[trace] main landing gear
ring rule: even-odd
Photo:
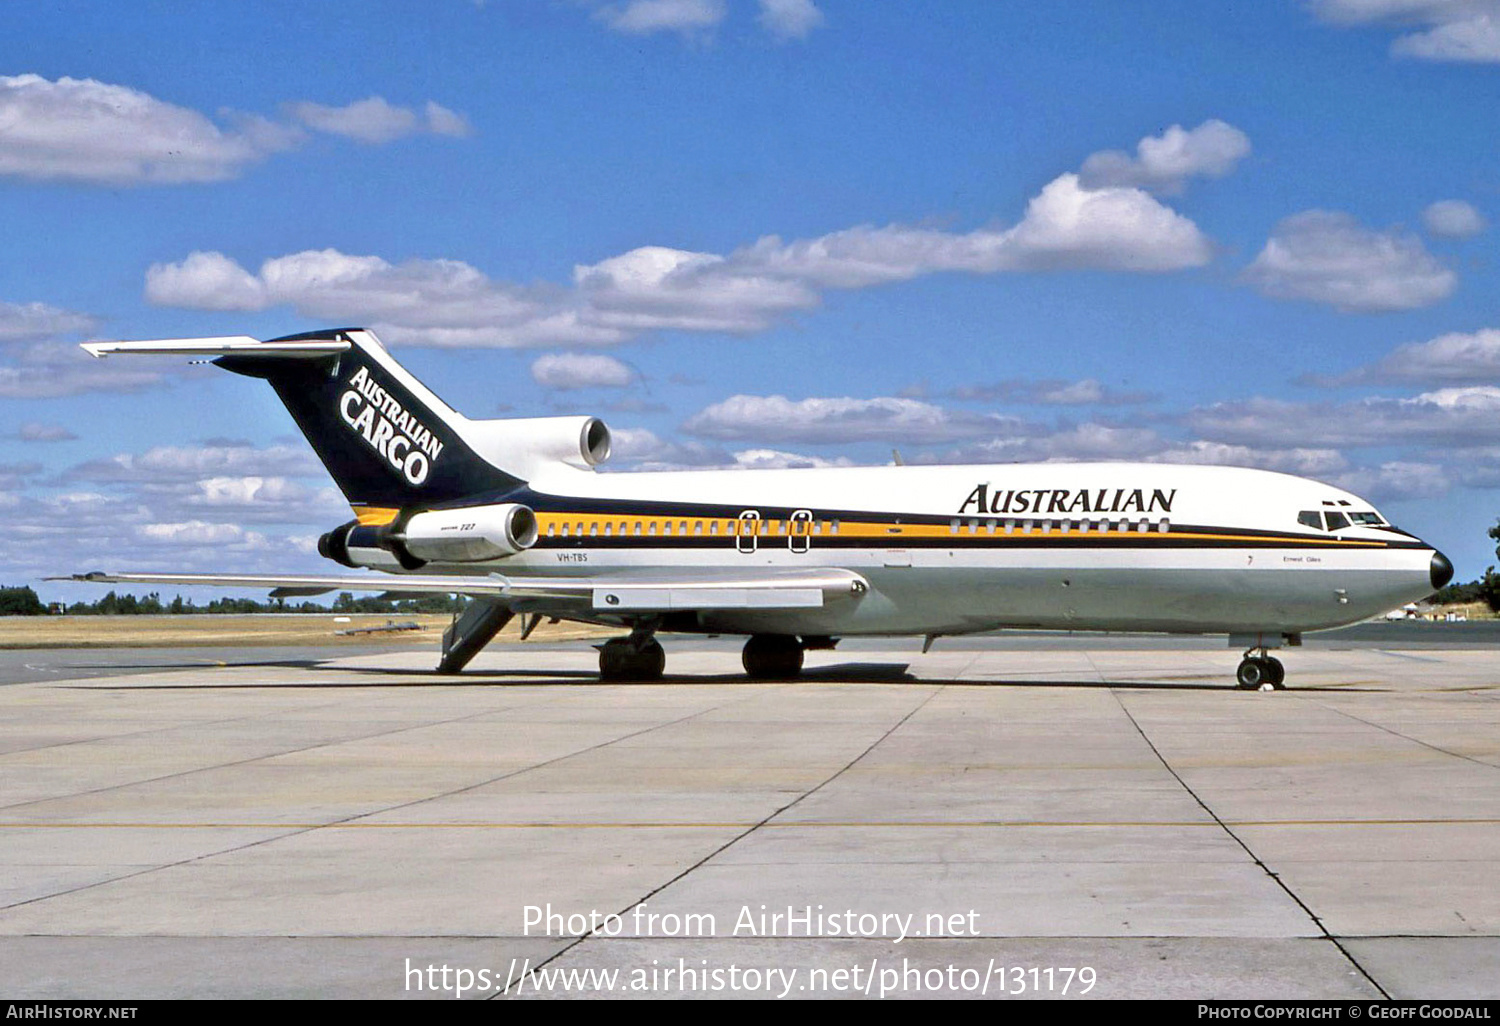
[[[742,654],[742,664],[747,674],[752,678],[778,680],[791,679],[798,676],[802,670],[804,658],[804,643],[795,636],[762,634],[751,636],[745,644]]]
[[[800,638],[790,635],[757,634],[747,639],[742,654],[742,663],[747,674],[753,679],[772,680],[787,680],[795,678],[802,672],[805,651],[809,648],[832,648],[838,639],[823,637]],[[597,646],[601,678],[605,680],[656,681],[663,677],[665,657],[662,647],[653,636],[654,627],[636,627],[628,637],[613,639]]]
[[[1284,690],[1285,671],[1282,663],[1277,659],[1268,655],[1266,649],[1261,648],[1258,655],[1251,656],[1256,649],[1247,651],[1236,672],[1236,679],[1239,688],[1247,690]]]
[[[665,653],[650,631],[637,630],[625,638],[612,639],[598,646],[601,679],[610,680],[654,681],[662,678],[665,665]]]

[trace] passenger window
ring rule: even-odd
[[[1316,511],[1301,511],[1298,515],[1298,523],[1311,528],[1321,530],[1322,526],[1320,514]]]
[[[1170,521],[1164,517],[1158,523],[1157,528],[1160,533],[1168,533],[1170,529]]]
[[[1330,531],[1335,531],[1343,529],[1350,526],[1348,519],[1342,512],[1332,511],[1326,511],[1325,515],[1327,522],[1327,529]]]

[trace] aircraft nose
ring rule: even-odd
[[[1450,561],[1440,552],[1434,551],[1430,565],[1430,581],[1435,590],[1443,587],[1450,582],[1454,574],[1454,569]]]

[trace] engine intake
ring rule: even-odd
[[[598,418],[583,416],[467,421],[465,427],[465,438],[478,454],[493,465],[527,480],[560,464],[586,471],[605,461],[610,456],[611,438],[608,427]]]

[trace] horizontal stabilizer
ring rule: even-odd
[[[315,359],[338,355],[351,347],[351,343],[344,340],[307,340],[263,342],[248,336],[228,336],[224,337],[129,341],[107,341],[83,343],[80,347],[98,359],[112,355],[171,355],[207,358],[226,356],[247,356],[293,359]]]
[[[270,588],[283,595],[312,594],[335,591],[448,593],[495,599],[507,605],[523,605],[529,610],[624,612],[693,610],[818,608],[836,597],[858,597],[868,586],[861,576],[849,570],[826,569],[663,574],[627,574],[567,577],[446,576],[430,575],[291,575],[128,573],[91,572],[52,579],[95,583],[131,583],[153,585],[202,585],[243,588]]]

